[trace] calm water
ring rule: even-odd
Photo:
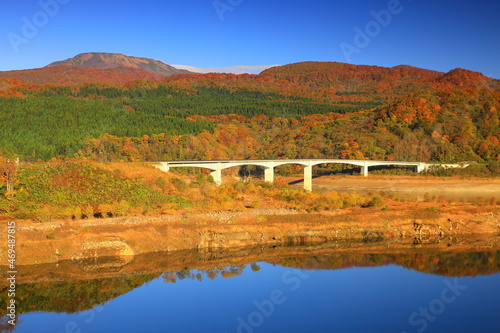
[[[500,325],[500,251],[469,253],[415,253],[391,255],[362,253],[337,254],[333,252],[310,256],[305,255],[274,258],[265,262],[232,265],[216,263],[211,267],[198,270],[184,267],[174,272],[153,272],[120,273],[120,268],[100,268],[103,278],[67,281],[56,274],[50,277],[51,281],[29,283],[18,287],[20,300],[24,305],[14,332],[50,332],[54,333],[113,332],[366,332],[497,332]]]

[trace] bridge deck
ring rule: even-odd
[[[222,165],[248,165],[277,166],[287,164],[312,165],[336,163],[351,164],[360,166],[369,165],[367,166],[382,165],[399,165],[418,166],[426,163],[420,162],[394,161],[361,160],[335,159],[283,159],[269,160],[248,159],[244,160],[226,160],[188,161],[163,161],[158,163],[168,163],[171,167],[193,165],[201,167],[201,165],[211,165],[215,164]]]
[[[304,166],[304,188],[310,192],[312,189],[312,167],[316,165],[323,164],[338,163],[355,165],[361,167],[361,172],[364,176],[368,176],[369,167],[376,166],[389,165],[410,166],[414,167],[416,172],[421,172],[434,165],[421,162],[393,161],[359,160],[337,159],[287,159],[265,160],[254,160],[249,159],[245,160],[218,160],[196,161],[168,161],[158,162],[159,165],[155,165],[158,169],[168,172],[171,167],[195,167],[209,169],[214,180],[218,184],[222,184],[222,170],[227,168],[248,165],[254,165],[264,167],[264,180],[270,182],[274,182],[274,168],[278,166],[289,164],[298,164]],[[465,167],[470,164],[447,164],[442,166],[449,168],[460,167]]]
[[[211,175],[217,184],[222,184],[222,170],[233,167],[248,165],[260,166],[264,168],[264,180],[270,182],[274,182],[274,168],[278,166],[289,164],[296,164],[304,166],[304,188],[310,192],[312,189],[312,167],[316,165],[323,164],[339,163],[355,165],[361,167],[361,172],[364,176],[368,176],[368,170],[370,166],[392,165],[411,166],[415,168],[415,171],[420,172],[426,168],[426,163],[418,162],[394,161],[353,160],[341,159],[298,159],[254,160],[249,159],[245,160],[218,160],[196,161],[166,161],[160,162],[155,166],[167,173],[171,167],[194,167],[203,168],[211,170]]]

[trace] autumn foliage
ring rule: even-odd
[[[427,161],[442,162],[473,161],[487,164],[500,158],[499,136],[500,82],[469,70],[457,69],[445,73],[408,66],[382,67],[323,62],[305,62],[271,68],[258,75],[210,74],[179,74],[167,77],[135,68],[119,67],[105,70],[63,66],[0,73],[0,105],[1,115],[0,146],[6,155],[27,161],[71,158],[92,159],[98,161],[143,161],[197,159],[258,158],[331,158]]]

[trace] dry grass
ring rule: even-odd
[[[106,170],[113,172],[115,175],[132,180],[141,180],[147,185],[164,193],[170,190],[174,190],[175,188],[171,180],[178,177],[173,174],[162,171],[148,163],[135,163],[115,162],[113,163],[99,164],[99,166]]]

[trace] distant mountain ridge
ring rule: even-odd
[[[264,70],[260,75],[269,76],[309,87],[327,89],[339,92],[350,92],[354,91],[375,92],[394,88],[406,84],[430,85],[440,88],[447,86],[451,88],[481,88],[498,90],[500,88],[499,81],[485,76],[481,73],[459,68],[451,70],[447,73],[405,65],[400,65],[392,67],[387,67],[364,65],[355,65],[346,63],[330,62],[303,62],[274,67]]]
[[[187,70],[188,66],[177,68],[158,60],[136,57],[115,53],[91,52],[80,54],[68,59],[54,62],[41,68],[0,72],[0,78],[17,80],[20,84],[48,85],[70,85],[102,83],[109,84],[121,84],[139,80],[176,82],[191,85],[222,85],[238,87],[244,89],[273,91],[277,93],[282,92],[286,88],[291,93],[309,97],[312,96],[327,95],[327,99],[342,99],[345,95],[357,94],[357,99],[384,98],[379,95],[400,95],[428,89],[488,89],[500,92],[500,80],[489,78],[480,73],[464,69],[455,69],[446,73],[407,65],[400,65],[392,67],[385,67],[369,65],[359,65],[337,62],[302,62],[268,68],[257,74],[242,74],[238,75],[219,73],[202,74]],[[1,90],[8,89],[15,81],[0,85]],[[265,82],[265,87],[261,86]]]
[[[83,53],[69,59],[53,62],[45,67],[66,66],[70,66],[97,69],[110,69],[120,67],[124,67],[140,69],[157,74],[168,76],[176,74],[187,74],[192,72],[182,69],[178,69],[163,62],[158,60],[122,55],[124,54],[112,53],[93,52],[89,53]]]

